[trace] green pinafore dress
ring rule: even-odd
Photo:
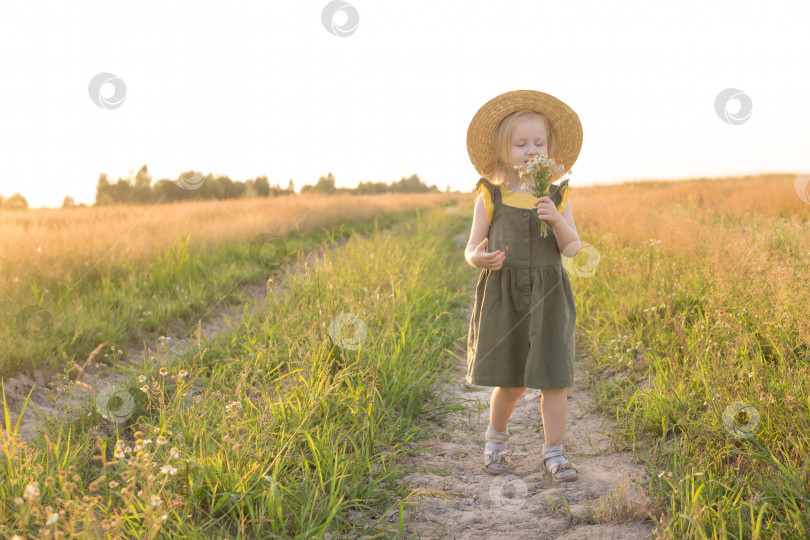
[[[482,269],[477,283],[474,308],[469,325],[466,381],[471,384],[483,386],[546,388],[571,387],[574,375],[576,306],[573,290],[560,253],[552,227],[548,225],[548,237],[540,236],[540,220],[535,206],[530,209],[504,204],[501,189],[482,177],[475,187],[487,186],[492,197],[492,212],[487,252],[502,251],[507,255],[500,270]],[[568,180],[559,185],[551,184],[549,196],[559,209]],[[511,202],[523,195],[507,192]]]

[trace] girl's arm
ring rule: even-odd
[[[488,236],[490,225],[486,212],[484,199],[485,193],[481,193],[476,201],[474,209],[473,221],[469,241],[465,251],[465,258],[470,265],[477,268],[486,268],[492,270],[496,270],[500,269],[505,258],[505,254],[499,250],[492,252],[487,252],[488,244]],[[482,243],[487,239],[487,244]]]
[[[552,226],[560,252],[564,255],[571,258],[579,251],[581,244],[574,222],[572,210],[572,203],[570,199],[561,217]]]

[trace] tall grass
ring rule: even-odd
[[[87,355],[102,341],[114,342],[121,347],[175,331],[184,331],[215,304],[228,301],[239,285],[264,281],[272,269],[266,262],[283,263],[284,254],[255,253],[262,234],[283,238],[288,258],[332,235],[344,236],[373,226],[375,219],[387,224],[412,211],[448,202],[448,196],[370,196],[364,197],[303,195],[254,200],[197,202],[168,205],[85,208],[0,213],[0,341],[5,344],[0,353],[0,376],[45,366],[58,370]]]
[[[807,286],[810,267],[810,208],[793,193],[793,174],[678,185],[646,184],[580,191],[575,203],[581,236],[596,246],[602,260],[595,276],[574,281],[583,343],[598,367],[592,382],[604,410],[617,417],[626,445],[646,450],[649,471],[645,482],[664,536],[678,538],[803,538],[810,529],[810,462],[810,293]],[[740,401],[752,407],[733,406]]]
[[[4,534],[63,535],[91,538],[120,536],[152,538],[178,537],[307,538],[324,536],[345,537],[351,530],[386,536],[393,534],[383,516],[393,511],[401,517],[411,491],[393,481],[402,474],[394,460],[405,444],[425,433],[413,420],[446,406],[433,394],[434,384],[453,366],[445,353],[456,346],[468,323],[457,315],[466,303],[473,270],[463,264],[462,254],[452,247],[452,236],[469,229],[469,220],[436,209],[377,232],[364,241],[355,235],[324,262],[296,276],[285,276],[288,294],[268,297],[261,308],[213,341],[198,336],[196,349],[170,363],[133,372],[127,386],[135,407],[109,439],[98,432],[105,421],[94,408],[88,408],[73,425],[51,423],[42,445],[8,447],[0,464],[0,530]]]

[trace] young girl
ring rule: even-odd
[[[491,399],[490,422],[485,438],[484,470],[492,475],[510,472],[511,467],[507,460],[508,422],[517,400],[528,387],[542,389],[541,409],[544,429],[543,467],[556,483],[578,479],[578,472],[564,456],[562,446],[567,410],[566,387],[573,386],[576,309],[572,286],[562,263],[561,252],[572,258],[580,247],[569,198],[568,178],[558,185],[551,183],[549,196],[536,199],[524,183],[534,182],[528,174],[522,180],[514,166],[525,168],[529,159],[545,154],[570,170],[581,150],[582,128],[577,114],[564,103],[550,95],[538,91],[520,90],[500,95],[487,102],[475,115],[468,129],[467,146],[472,163],[480,174],[471,233],[465,256],[469,264],[482,270],[477,285],[474,309],[469,326],[467,383],[495,387]],[[548,224],[548,237],[540,236],[540,219]],[[552,173],[552,181],[559,179],[564,172],[558,167]]]

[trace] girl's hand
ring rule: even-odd
[[[553,201],[547,196],[542,196],[534,203],[537,208],[538,217],[546,222],[553,227],[563,218],[558,211]]]
[[[480,268],[484,268],[492,270],[499,270],[502,266],[502,264],[505,259],[505,254],[499,250],[491,253],[485,251],[488,244],[488,238],[485,238],[476,248],[471,258],[473,265]]]

